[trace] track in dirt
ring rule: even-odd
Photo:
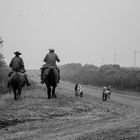
[[[101,102],[101,96],[102,90],[93,88],[85,86],[85,94],[83,98],[79,97],[74,97],[74,84],[62,80],[56,90],[58,97],[57,99],[48,100],[45,86],[40,85],[39,80],[39,71],[29,71],[30,77],[36,84],[32,89],[23,91],[22,95],[20,100],[16,102],[13,99],[13,95],[6,95],[1,98],[0,109],[0,140],[32,140],[61,139],[84,139],[105,140],[134,139],[138,139],[140,134],[139,107],[139,97],[136,98],[134,97],[113,93],[111,101],[107,102]]]

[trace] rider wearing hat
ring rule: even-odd
[[[55,53],[53,48],[49,49],[49,54],[48,52],[43,60],[45,63],[41,68],[41,81],[42,85],[44,82],[43,77],[43,73],[46,68],[55,67],[55,69],[54,70],[57,76],[57,83],[59,83],[60,77],[60,71],[56,64],[56,60],[58,62],[60,62],[60,60],[56,53]]]
[[[27,74],[25,74],[26,70],[25,69],[23,59],[19,56],[22,55],[19,51],[16,51],[15,53],[14,51],[15,57],[13,57],[9,65],[10,68],[11,66],[12,70],[13,71],[9,72],[8,77],[10,77],[13,73],[14,72],[19,72],[23,73],[26,80],[27,87],[28,86],[30,86],[31,85],[28,80],[27,78]],[[8,86],[9,88],[9,83]]]

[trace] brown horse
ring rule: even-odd
[[[57,85],[56,74],[54,70],[54,68],[48,68],[44,71],[43,75],[44,79],[43,77],[46,86],[47,88],[48,99],[52,98],[56,98],[57,97],[55,93],[55,89]]]
[[[14,72],[11,76],[9,82],[9,84],[13,91],[14,95],[14,99],[17,100],[20,98],[21,94],[22,88],[25,86],[26,82],[25,78],[23,74],[19,72]]]

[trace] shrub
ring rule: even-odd
[[[88,64],[83,66],[78,63],[79,64],[70,63],[72,64],[67,64],[60,67],[61,69],[61,77],[62,79],[74,82],[79,82],[85,84],[89,84],[93,85],[100,86],[111,84],[113,87],[121,89],[131,89],[136,91],[140,91],[140,70],[138,67],[137,69],[133,68],[127,68],[121,67],[118,65],[104,65],[100,67],[89,65]]]

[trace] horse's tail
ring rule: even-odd
[[[57,76],[55,72],[54,68],[48,68],[50,69],[46,69],[44,72],[44,79],[45,83],[52,86],[56,86],[57,82],[57,81],[56,77],[57,79],[56,75]]]
[[[25,81],[24,75],[19,73],[15,73],[11,78],[10,81],[10,85],[14,88],[21,88],[23,85],[24,87]]]
[[[49,76],[50,82],[52,86],[55,85],[56,85],[57,81],[57,76],[54,69],[53,68],[49,70]]]

